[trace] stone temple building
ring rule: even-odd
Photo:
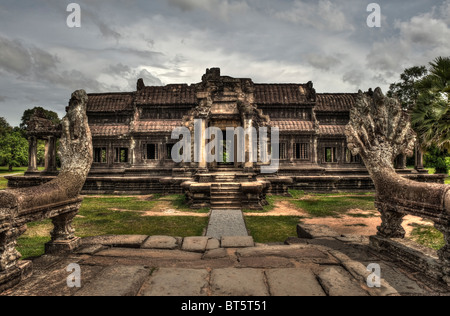
[[[93,139],[94,162],[84,188],[84,193],[126,194],[185,193],[192,207],[237,208],[261,208],[265,202],[265,193],[288,194],[289,189],[312,191],[338,191],[373,190],[374,186],[360,157],[352,155],[347,146],[344,130],[349,120],[349,112],[355,102],[356,94],[316,93],[312,81],[305,84],[255,84],[251,79],[222,76],[219,68],[207,69],[199,84],[171,84],[164,86],[146,86],[142,79],[138,79],[136,92],[90,94],[87,111]],[[196,162],[174,162],[172,158],[172,148],[179,140],[170,138],[174,128],[185,126],[193,130],[194,120],[200,120],[203,132],[207,127],[216,127],[223,131],[230,127],[279,128],[279,168],[275,174],[261,174],[262,161],[251,161],[249,141],[245,146],[245,162],[229,159],[234,162],[208,162],[203,158]],[[36,184],[47,180],[53,176],[54,168],[55,133],[51,134],[48,150],[49,164],[47,170],[42,173],[36,173],[33,149],[37,135],[47,135],[30,130],[30,169],[24,178],[10,177],[9,185],[13,187]],[[398,172],[419,180],[430,181],[428,175],[424,175],[421,153],[417,151],[416,170],[406,169],[406,157],[398,157],[396,164]]]

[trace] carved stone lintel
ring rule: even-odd
[[[402,228],[403,219],[405,215],[397,212],[393,209],[388,208],[383,206],[382,207],[378,206],[378,209],[381,214],[382,223],[381,226],[377,227],[378,231],[377,235],[386,238],[401,238],[401,239],[405,238],[406,233],[403,227]]]

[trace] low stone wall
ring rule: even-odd
[[[150,176],[142,176],[126,177],[117,175],[113,177],[103,176],[92,176],[88,177],[82,191],[82,194],[127,194],[131,195],[146,194],[182,194],[184,193],[181,183],[190,179],[188,178],[179,178]],[[341,191],[345,192],[360,191],[367,192],[376,190],[373,182],[369,175],[350,175],[340,176],[330,175],[328,176],[283,176],[277,177],[275,176],[264,178],[271,183],[267,193],[277,195],[287,195],[288,190],[291,189],[309,192],[332,192]],[[22,177],[14,176],[6,177],[10,188],[30,187],[40,185],[50,181],[56,177],[54,176],[43,175],[43,176],[34,175]],[[445,175],[407,174],[403,177],[416,181],[426,183],[439,183],[443,184],[445,180]]]

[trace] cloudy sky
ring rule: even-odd
[[[251,78],[257,83],[303,83],[313,81],[318,92],[353,92],[379,86],[386,90],[390,83],[397,81],[404,68],[426,64],[438,56],[450,56],[450,0],[378,1],[382,15],[381,28],[368,28],[367,23],[367,7],[373,0],[143,0],[77,0],[81,8],[81,28],[69,28],[66,23],[69,13],[65,9],[75,0],[1,0],[0,5],[0,114],[13,125],[18,125],[24,110],[38,105],[55,111],[62,117],[70,95],[75,89],[84,89],[88,92],[134,91],[138,78],[144,78],[146,85],[161,85],[173,83],[198,83],[206,68],[220,67],[224,75]]]

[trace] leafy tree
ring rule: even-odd
[[[50,120],[55,124],[59,124],[60,120],[57,113],[49,110],[45,110],[44,108],[40,107],[35,107],[32,109],[25,110],[21,120],[20,128],[23,130],[27,130],[28,122],[31,118],[35,112],[37,110],[43,111],[41,112],[44,113],[45,118],[49,119]]]
[[[450,152],[450,57],[439,57],[430,63],[430,67],[429,74],[417,82],[414,86],[418,89],[419,93],[415,107],[411,111],[412,126],[418,135],[419,140],[423,148],[435,146],[442,151],[446,150]]]
[[[447,164],[446,160],[450,159],[450,156],[448,152],[439,150],[437,147],[433,146],[429,148],[428,149],[424,156],[424,163],[427,168],[434,168],[436,169],[436,173],[441,174],[448,174],[450,166],[450,164]]]
[[[9,171],[12,171],[14,166],[15,167],[23,166],[28,164],[28,141],[24,138],[19,130],[14,130],[9,133],[5,134],[0,140],[0,160],[9,167]]]
[[[1,117],[0,118],[0,137],[2,137],[6,134],[10,132],[12,129],[12,128],[9,124],[5,118]]]
[[[404,70],[400,77],[401,81],[397,83],[392,84],[387,94],[390,97],[397,97],[402,104],[405,110],[412,109],[416,104],[419,95],[419,91],[416,86],[416,83],[422,79],[428,74],[428,69],[424,66],[415,66]]]

